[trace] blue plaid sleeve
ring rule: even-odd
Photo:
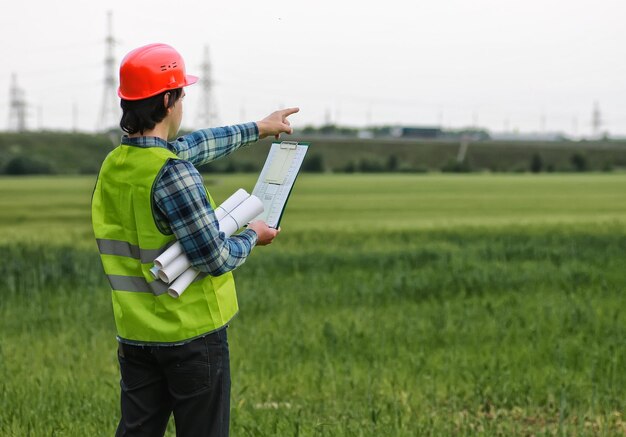
[[[226,238],[224,233],[219,231],[219,225],[212,208],[207,198],[202,177],[192,163],[184,160],[172,160],[167,163],[157,180],[153,194],[156,206],[155,214],[159,225],[163,230],[173,232],[194,267],[201,271],[217,276],[233,270],[245,262],[257,240],[257,235],[253,230],[248,229],[239,234]]]
[[[188,161],[197,166],[204,164],[227,155],[231,153],[243,145],[256,141],[260,138],[257,123],[251,122],[244,124],[199,130],[180,137],[174,141],[169,143],[169,148],[180,158]]]

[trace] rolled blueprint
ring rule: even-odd
[[[226,234],[226,237],[233,234],[236,230],[240,228],[240,227],[236,219],[229,214],[222,218],[220,222],[220,230]]]
[[[159,269],[163,269],[163,267],[171,262],[181,254],[183,253],[182,246],[177,242],[172,245],[154,260],[154,263]]]
[[[227,238],[240,228],[248,223],[252,219],[262,213],[264,208],[261,200],[256,197],[251,195],[246,199],[240,203],[239,207],[231,211],[219,221],[220,231],[224,232]]]
[[[191,267],[191,263],[185,254],[181,252],[181,254],[168,264],[161,269],[158,274],[159,278],[164,282],[168,284],[174,280],[190,267]]]
[[[220,222],[220,230],[226,233],[226,237],[228,237],[242,226],[232,228],[233,224],[239,224],[237,223],[231,223],[228,227],[227,232],[223,230],[221,220],[232,212],[236,208],[246,201],[250,202],[251,197],[258,200],[257,196],[252,196],[243,189],[240,188],[220,205],[216,208],[215,212],[218,222]],[[157,279],[159,271],[183,253],[183,249],[179,242],[176,242],[154,260],[154,264],[156,268],[151,268],[151,272]],[[252,216],[246,220],[242,224],[247,224],[247,222],[256,216]],[[262,203],[259,201],[262,208]]]
[[[168,290],[168,294],[177,299],[200,273],[192,267],[179,242],[176,242],[155,260],[155,265],[150,271],[165,283],[171,284]],[[230,237],[233,233],[263,212],[264,206],[260,199],[253,195],[249,195],[244,189],[239,189],[216,209],[220,231],[224,233],[226,238]],[[158,260],[161,266],[157,265]]]
[[[174,298],[178,298],[196,278],[200,272],[193,268],[189,268],[184,272],[169,286],[168,291],[169,295]]]
[[[215,209],[215,213],[218,223],[224,217],[239,206],[243,202],[250,197],[250,194],[245,191],[245,190],[240,188],[220,205]]]

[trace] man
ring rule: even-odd
[[[128,135],[122,136],[121,145],[111,152],[104,161],[95,187],[92,204],[92,222],[105,272],[112,288],[112,298],[119,343],[118,354],[121,376],[121,417],[116,436],[163,436],[170,415],[173,411],[178,436],[227,436],[229,432],[230,384],[229,353],[226,332],[227,325],[238,309],[232,271],[244,262],[254,246],[270,244],[279,232],[261,221],[252,222],[242,233],[226,238],[220,231],[214,212],[215,205],[205,188],[201,176],[195,167],[229,154],[241,146],[267,136],[293,132],[287,117],[299,110],[295,108],[276,111],[259,122],[197,131],[174,140],[182,121],[184,88],[196,82],[198,78],[186,74],[184,60],[174,48],[163,44],[151,44],[131,51],[121,62],[119,95],[123,111],[120,126]],[[167,284],[153,278],[149,272],[154,259],[177,239],[193,266],[202,272],[178,300],[167,295]]]

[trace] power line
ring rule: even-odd
[[[41,76],[42,74],[46,74],[62,72],[68,72],[66,71],[74,72],[78,70],[94,69],[101,66],[101,63],[89,63],[87,64],[79,64],[65,65],[61,67],[53,68],[49,68],[33,70],[28,70],[24,71],[20,70],[19,72],[21,76]]]
[[[103,43],[103,40],[81,40],[81,43],[61,44],[56,44],[48,46],[44,46],[30,47],[22,52],[29,54],[45,53],[58,52],[69,52],[76,49],[83,49],[87,47],[94,47]]]

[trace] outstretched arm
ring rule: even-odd
[[[293,130],[287,117],[299,111],[299,108],[289,108],[274,112],[260,121],[237,125],[216,128],[202,129],[180,137],[174,141],[169,143],[172,150],[179,158],[187,160],[197,166],[207,163],[228,155],[242,146],[272,135],[278,139],[281,133],[291,134]]]
[[[259,138],[259,131],[255,122],[244,124],[198,130],[178,138],[174,141],[169,143],[171,150],[180,158],[188,161],[197,166],[207,163],[228,155],[243,145],[257,141]]]

